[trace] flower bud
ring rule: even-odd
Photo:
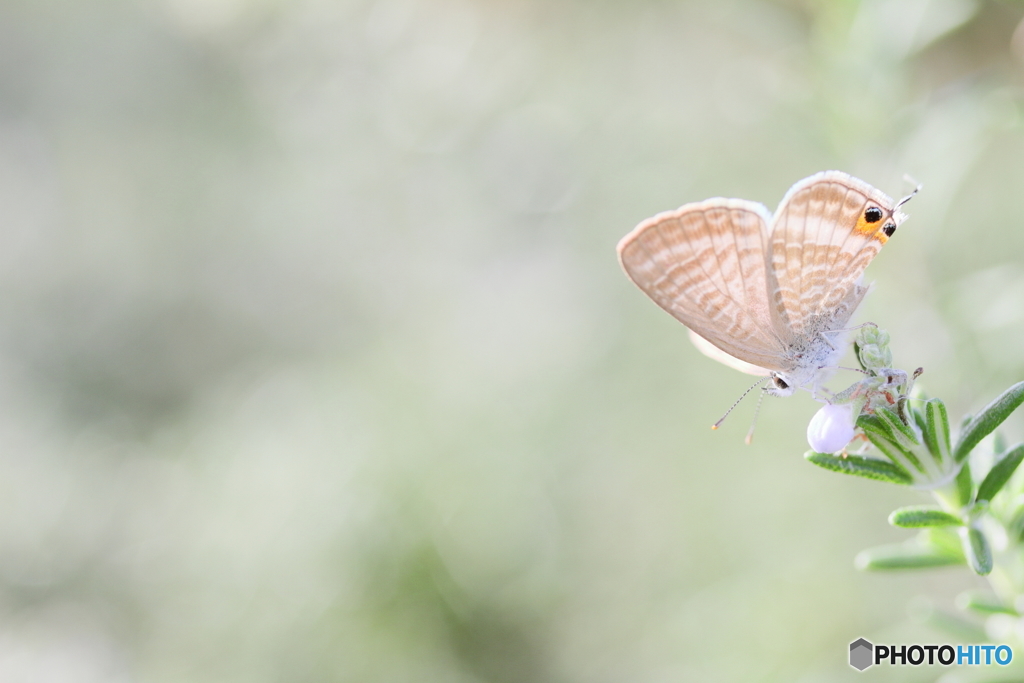
[[[889,348],[890,337],[887,332],[875,327],[865,326],[858,335],[856,341],[858,357],[862,366],[867,369],[878,368],[889,368],[892,364],[892,354]]]
[[[856,417],[854,413],[856,407],[854,403],[845,403],[841,404],[829,404],[822,407],[812,418],[808,426],[807,433],[808,443],[813,450],[820,453],[834,453],[840,451],[854,438]]]

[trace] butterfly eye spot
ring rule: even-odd
[[[882,230],[887,237],[890,237],[896,230],[896,223],[890,222],[884,226]]]
[[[884,214],[880,208],[872,206],[872,207],[867,208],[864,214],[864,220],[868,223],[875,223],[881,220]]]

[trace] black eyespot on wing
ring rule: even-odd
[[[897,227],[895,223],[890,222],[885,225],[882,230],[887,237],[890,237],[895,232]]]
[[[876,207],[869,207],[864,214],[864,218],[867,223],[875,223],[881,220],[884,214],[880,208]]]
[[[777,388],[782,389],[786,389],[790,387],[782,378],[775,376],[773,380]]]

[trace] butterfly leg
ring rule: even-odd
[[[865,327],[872,327],[878,329],[877,324],[872,322],[865,322],[865,323],[849,328],[841,328],[830,330],[821,334],[843,333],[856,331],[861,329]]]
[[[811,392],[814,400],[825,403],[830,403],[835,396],[835,393],[831,391],[826,387],[817,382],[816,381]]]
[[[863,433],[859,433],[854,437],[854,441],[861,441],[862,443],[854,450],[852,454],[857,455],[861,455],[867,453],[870,446],[870,442],[867,438]]]
[[[828,345],[831,350],[836,351],[836,346],[828,338],[825,332],[819,332],[818,334],[824,342]],[[841,330],[834,330],[831,332],[841,332]]]

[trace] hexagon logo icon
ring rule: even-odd
[[[862,637],[850,643],[849,664],[859,671],[864,671],[873,664],[873,644]]]

